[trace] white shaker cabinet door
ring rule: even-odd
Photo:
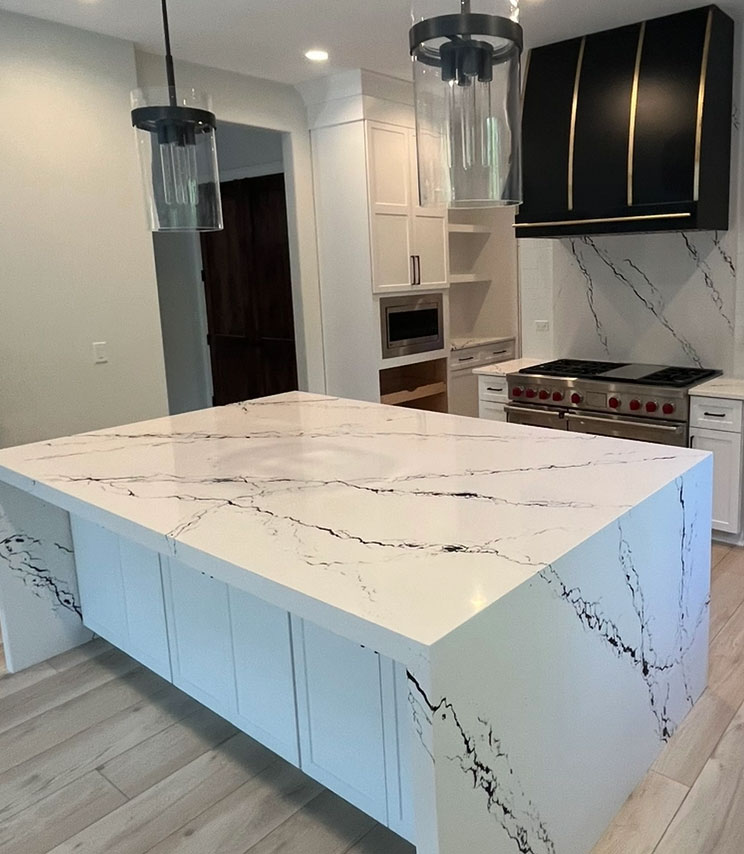
[[[234,588],[228,588],[234,652],[237,696],[237,726],[295,765],[299,765],[299,749],[289,613]]]
[[[409,164],[409,131],[403,128],[369,122],[367,129],[368,169],[368,181],[370,201],[373,283],[373,291],[399,290],[412,287],[413,279],[413,251],[411,247],[411,214],[412,206]]]
[[[301,767],[311,776],[380,822],[388,824],[382,688],[380,656],[375,652],[298,618],[292,618],[295,655],[301,758]]]
[[[163,558],[167,568],[163,573],[173,676],[175,685],[221,716],[232,719],[237,708],[235,679],[227,585],[175,560]]]
[[[104,528],[72,516],[71,520],[78,582],[85,625],[156,673],[170,680],[171,674],[159,554],[122,538]]]
[[[413,216],[413,237],[414,254],[417,259],[416,263],[418,267],[418,282],[422,287],[435,288],[444,288],[448,286],[447,235],[445,218],[440,214],[427,213],[425,209],[421,209]]]
[[[415,131],[409,131],[409,156],[412,203],[412,250],[416,260],[416,269],[418,285],[430,288],[446,288],[449,284],[448,270],[449,266],[448,250],[449,242],[447,227],[447,211],[445,206],[438,207],[434,206],[421,207],[419,199],[419,185],[417,143]]]
[[[718,531],[737,534],[741,531],[742,448],[742,437],[740,433],[695,428],[691,432],[691,446],[698,450],[712,451],[714,457],[713,496],[713,528]]]

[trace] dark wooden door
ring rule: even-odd
[[[228,182],[222,185],[224,231],[202,235],[202,253],[207,310],[209,340],[215,406],[298,389],[284,176],[280,174]]]

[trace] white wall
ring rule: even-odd
[[[325,391],[325,379],[320,297],[310,141],[304,104],[299,94],[293,87],[197,65],[176,62],[177,82],[212,94],[214,110],[218,120],[283,132],[283,157],[287,190],[291,270],[293,286],[299,381],[302,389],[320,392]],[[137,52],[138,79],[141,86],[157,86],[163,83],[163,57]]]
[[[154,417],[166,412],[165,380],[151,239],[147,230],[129,114],[129,91],[137,84],[132,44],[27,17],[0,11],[0,112],[6,119],[0,141],[0,283],[0,447]],[[95,341],[108,341],[110,363],[94,366],[91,345]]]
[[[204,304],[204,288],[201,278],[202,261],[199,235],[191,233],[153,233],[167,383],[169,412],[175,414],[207,408],[212,405],[212,384],[207,341],[206,308]]]
[[[284,169],[283,162],[283,136],[278,132],[224,122],[220,122],[217,134],[218,153],[220,176],[221,182],[263,175],[282,173]]]

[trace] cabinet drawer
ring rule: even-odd
[[[508,402],[508,383],[506,377],[485,377],[481,376],[479,379],[479,397],[481,402],[504,403]]]
[[[742,426],[742,401],[691,396],[691,406],[690,427],[695,428],[700,428],[720,430],[730,432],[741,432]]]
[[[515,358],[515,345],[514,340],[485,346],[471,347],[454,351],[450,354],[450,369],[456,369],[470,366],[474,368],[482,366],[511,360]]]

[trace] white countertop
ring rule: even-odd
[[[406,644],[407,651],[429,646],[571,550],[707,456],[699,452],[296,393],[0,451],[0,479],[147,546],[176,557],[231,584],[239,577],[244,588],[306,617],[316,608],[327,626],[334,619],[360,636]]]
[[[450,339],[450,348],[452,352],[456,352],[465,349],[484,347],[501,344],[511,344],[515,343],[514,336],[508,337],[484,337],[454,338]]]
[[[690,391],[690,396],[701,396],[735,400],[744,400],[744,378],[728,377],[723,376],[714,379],[694,387]]]
[[[473,373],[485,376],[505,376],[505,375],[518,372],[523,369],[532,367],[547,361],[544,359],[524,358],[493,364],[480,368],[474,369]]]

